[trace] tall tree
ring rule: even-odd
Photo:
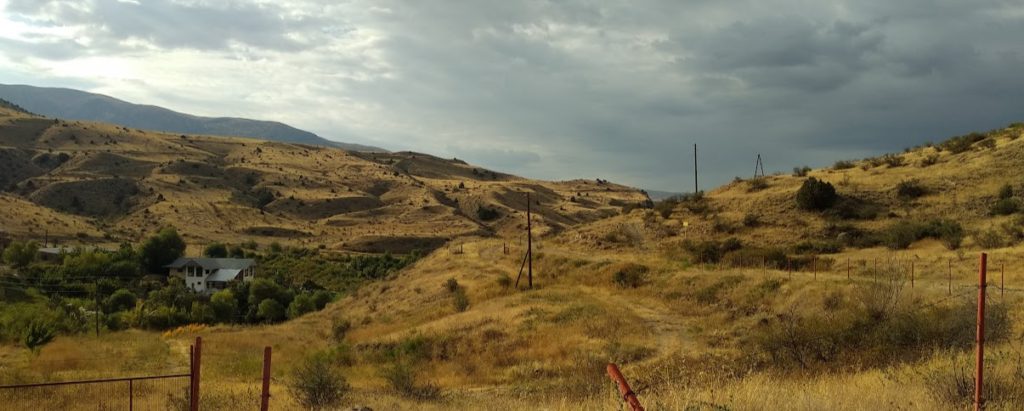
[[[155,235],[146,240],[141,247],[139,251],[140,259],[145,269],[151,273],[158,273],[163,271],[163,267],[183,255],[187,245],[173,227],[167,227],[162,229]]]

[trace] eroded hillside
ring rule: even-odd
[[[623,207],[649,201],[643,192],[604,181],[581,180],[553,182],[531,180],[483,169],[456,159],[443,159],[420,153],[356,153],[335,149],[248,139],[165,134],[106,124],[49,119],[0,108],[0,200],[7,206],[0,210],[0,221],[10,236],[40,238],[45,235],[65,241],[110,242],[138,239],[164,225],[176,226],[189,243],[199,245],[214,241],[235,242],[250,238],[263,243],[277,242],[337,250],[406,252],[432,249],[455,237],[469,235],[488,236],[521,229],[526,209],[525,193],[530,192],[539,233],[558,232],[575,225],[618,214]]]

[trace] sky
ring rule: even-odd
[[[198,115],[232,116],[281,121],[331,139],[460,158],[484,167],[542,179],[600,178],[648,189],[684,192],[693,190],[693,144],[698,144],[701,189],[752,175],[758,153],[770,173],[804,165],[827,166],[840,159],[862,158],[970,132],[998,128],[1024,119],[1024,1],[942,0],[771,1],[673,0],[594,1],[372,0],[325,1],[143,0],[0,0],[0,83],[74,88]]]

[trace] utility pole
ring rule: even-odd
[[[976,369],[974,399],[974,411],[980,411],[984,409],[984,399],[982,394],[983,388],[984,350],[985,314],[985,304],[987,280],[986,276],[987,266],[987,254],[982,252],[980,256],[979,279],[978,294],[976,344]]]
[[[760,173],[760,177],[764,177],[765,175],[762,159],[760,153],[758,153],[755,165],[755,170],[753,178],[755,178],[755,179],[759,177],[759,171]]]
[[[695,196],[698,192],[699,194],[698,177],[697,154],[697,145],[698,144],[694,143],[694,188],[695,186],[694,192]]]
[[[99,337],[100,325],[100,303],[98,282],[98,278],[94,278],[94,286],[95,310],[95,329],[96,337]]]
[[[528,191],[526,195],[527,201],[527,212],[528,250],[528,287],[532,290],[532,226],[531,203],[530,196]]]

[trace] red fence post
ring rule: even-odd
[[[261,411],[268,411],[269,407],[270,389],[271,356],[272,350],[271,346],[266,346],[264,352],[263,377],[262,382]]]
[[[201,337],[196,337],[195,345],[193,350],[191,392],[191,398],[190,411],[198,411],[199,409],[201,362],[202,342]]]
[[[985,293],[987,282],[986,274],[987,266],[987,255],[981,252],[980,259],[978,296],[977,317],[977,330],[976,343],[977,347],[976,358],[976,371],[974,401],[974,407],[975,411],[981,411],[984,405],[984,401],[982,396],[983,382],[984,356],[985,304]]]
[[[624,399],[630,407],[632,411],[645,411],[635,394],[631,389],[627,382],[615,364],[609,363],[606,368],[607,372],[610,377],[616,384]]]

